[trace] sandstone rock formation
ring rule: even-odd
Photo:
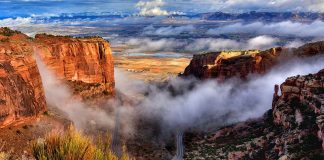
[[[187,149],[186,154],[186,158],[197,157],[212,159],[301,159],[323,159],[324,145],[324,95],[324,69],[316,74],[312,74],[304,76],[299,76],[288,78],[280,87],[282,95],[278,95],[279,86],[275,86],[275,92],[273,102],[273,107],[261,119],[245,122],[224,128],[213,134],[201,135],[192,135],[187,137],[186,142]]]
[[[43,34],[39,34],[35,36],[35,41],[37,44],[38,54],[47,66],[56,73],[57,76],[62,79],[72,81],[80,81],[85,83],[94,84],[104,84],[106,91],[110,94],[114,94],[114,71],[112,53],[110,48],[110,44],[104,39],[95,37],[91,38],[74,38],[59,36],[55,36]]]
[[[9,28],[0,28],[0,128],[8,125],[12,123],[22,122],[26,120],[35,118],[46,109],[46,105],[43,87],[35,59],[32,55],[38,54],[48,67],[60,78],[68,82],[70,86],[77,86],[79,91],[81,86],[82,95],[86,96],[103,95],[110,96],[114,95],[114,71],[112,55],[109,43],[104,39],[95,37],[83,38],[75,38],[59,36],[53,36],[44,34],[36,35],[35,39],[29,37],[17,31],[10,30]]]
[[[250,74],[255,73],[259,74],[263,74],[277,64],[284,60],[283,59],[294,56],[312,56],[324,53],[324,42],[316,42],[314,43],[307,44],[298,48],[286,48],[278,47],[263,51],[243,51],[239,52],[235,51],[223,52],[216,52],[204,54],[196,55],[195,54],[190,64],[186,68],[182,76],[193,76],[199,79],[218,78],[216,79],[223,80],[237,76],[244,79]]]
[[[16,123],[23,122],[29,119],[33,119],[45,111],[46,105],[44,93],[40,75],[34,58],[33,58],[31,50],[30,41],[25,35],[9,30],[6,28],[0,28],[0,98],[0,128],[15,122]]]

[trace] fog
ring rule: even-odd
[[[79,128],[84,128],[91,124],[102,127],[106,127],[112,130],[115,126],[115,115],[117,107],[121,121],[120,123],[123,127],[123,133],[129,135],[134,134],[135,118],[150,119],[155,119],[163,127],[165,131],[173,131],[177,128],[189,129],[192,128],[201,128],[205,129],[204,126],[212,122],[213,126],[220,126],[246,120],[252,118],[261,117],[271,106],[274,85],[283,83],[287,77],[291,76],[308,74],[317,72],[324,67],[324,57],[314,57],[312,58],[296,59],[288,61],[283,65],[278,66],[274,68],[265,75],[251,75],[246,83],[234,78],[222,83],[212,80],[200,82],[190,79],[173,78],[169,80],[168,85],[173,87],[175,91],[183,94],[175,96],[170,92],[169,87],[160,87],[154,84],[148,84],[138,80],[131,80],[127,73],[117,69],[115,74],[116,80],[116,89],[120,94],[125,95],[136,103],[125,104],[118,99],[107,101],[106,106],[102,107],[89,106],[80,100],[76,99],[69,88],[59,81],[47,68],[38,57],[37,62],[42,78],[48,104],[57,108],[65,113],[74,123]],[[190,87],[194,81],[195,87]],[[145,91],[149,94],[144,96]]]
[[[151,25],[146,27],[143,30],[143,34],[146,35],[152,35],[167,36],[171,36],[178,35],[183,33],[190,34],[197,30],[196,29],[193,25],[189,25],[177,26],[178,27],[171,26],[155,28],[155,27]]]
[[[237,122],[244,121],[248,119],[261,117],[267,110],[271,109],[272,100],[272,96],[274,92],[274,85],[283,83],[288,76],[305,75],[311,73],[317,73],[319,70],[324,68],[323,57],[315,57],[313,58],[300,60],[293,60],[273,69],[267,74],[263,76],[257,75],[251,75],[246,83],[236,79],[229,80],[224,83],[219,83],[215,80],[211,80],[199,83],[193,90],[188,90],[182,95],[174,96],[166,89],[152,89],[149,96],[144,99],[144,101],[137,106],[142,111],[142,115],[154,117],[158,117],[164,124],[164,129],[169,128],[173,129],[180,128],[188,129],[189,128],[204,128],[204,124],[212,122],[212,126],[216,127]],[[173,79],[169,82],[175,86],[181,86],[183,90],[189,82],[179,79]]]

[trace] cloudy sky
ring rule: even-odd
[[[324,0],[0,0],[0,18],[16,17],[20,16],[25,17],[33,15],[56,15],[62,13],[73,13],[94,12],[98,13],[103,12],[114,12],[131,14],[154,15],[165,15],[175,13],[198,13],[215,11],[232,12],[242,12],[255,10],[258,11],[305,11],[324,12]]]

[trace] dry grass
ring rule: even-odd
[[[34,157],[38,160],[120,160],[130,160],[129,156],[124,151],[120,159],[110,150],[110,144],[111,140],[108,136],[105,141],[99,140],[95,145],[92,140],[92,139],[88,137],[83,135],[79,132],[73,127],[69,127],[69,128],[66,132],[62,133],[53,132],[47,135],[43,141],[39,140],[32,144],[32,149]]]
[[[5,147],[5,142],[4,142],[0,140],[0,160],[9,160],[14,158],[11,156],[9,156],[11,155],[3,151],[4,145]]]

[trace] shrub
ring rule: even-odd
[[[106,141],[98,140],[97,145],[94,144],[92,140],[88,137],[83,135],[79,132],[73,127],[69,127],[67,131],[63,133],[53,132],[47,135],[43,141],[39,140],[32,143],[32,151],[34,156],[36,160],[118,160],[119,158],[109,149],[111,140],[110,141],[109,135],[106,139]],[[123,160],[128,160],[129,158],[127,154],[125,154],[125,149],[124,152],[120,159]]]
[[[16,31],[12,30],[11,29],[7,27],[2,27],[4,28],[0,28],[0,34],[6,36],[11,36],[16,34],[20,34],[21,32],[20,31]]]

